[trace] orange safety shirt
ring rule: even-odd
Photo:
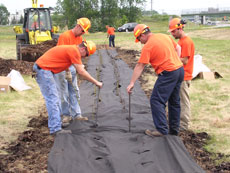
[[[70,66],[73,64],[82,64],[81,57],[80,53],[76,45],[59,45],[61,46],[56,46],[50,49],[37,60],[36,63],[42,69],[51,71],[56,74],[57,73],[59,73],[65,70]]]
[[[39,28],[39,23],[38,22],[34,22],[31,24],[31,28]],[[40,22],[40,26],[43,26],[43,24],[44,23]]]
[[[82,36],[77,36],[77,37],[73,34],[72,30],[69,30],[65,32],[60,35],[58,41],[57,45],[74,45],[74,44],[78,45],[82,43]]]
[[[150,63],[155,70],[156,73],[159,74],[164,71],[173,71],[183,66],[182,62],[179,58],[175,49],[177,44],[170,36],[163,34],[152,34],[148,40],[145,44],[142,49],[141,56],[138,62],[146,64]]]
[[[108,27],[107,32],[109,35],[115,35],[115,28],[113,27]]]
[[[194,59],[195,47],[193,42],[191,38],[187,36],[186,36],[182,38],[178,41],[178,43],[181,47],[181,58],[183,58],[188,57],[188,61],[187,64],[184,64],[184,69],[185,73],[184,76],[184,80],[190,80],[192,79],[193,67],[194,63]]]

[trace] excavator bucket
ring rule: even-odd
[[[29,45],[25,47],[21,47],[20,54],[21,52],[21,60],[32,62],[34,62],[48,50],[53,47],[57,45],[57,39],[52,39],[54,40],[50,40],[42,42],[39,44]]]

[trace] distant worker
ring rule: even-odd
[[[145,66],[150,63],[158,76],[154,86],[150,100],[152,116],[156,129],[155,131],[151,131],[148,129],[144,132],[148,135],[153,137],[157,137],[169,134],[174,135],[178,135],[179,130],[180,116],[180,96],[179,98],[180,87],[183,80],[184,74],[183,65],[180,60],[178,56],[181,50],[180,46],[169,36],[164,34],[155,34],[151,33],[149,27],[144,24],[138,24],[134,29],[134,35],[136,38],[136,42],[140,42],[144,45],[142,49],[140,58],[134,70],[130,83],[127,88],[127,91],[130,95],[136,81],[141,74]],[[167,121],[165,109],[166,107],[166,102],[168,102],[169,124]]]
[[[61,112],[61,101],[58,93],[58,89],[56,83],[54,79],[54,75],[63,71],[70,67],[72,63],[78,73],[78,74],[82,76],[87,80],[91,82],[97,86],[101,88],[102,87],[102,83],[93,78],[83,67],[81,58],[92,55],[96,50],[96,45],[91,41],[86,41],[88,42],[83,42],[79,45],[66,45],[56,46],[50,49],[37,60],[34,65],[33,69],[36,73],[36,80],[39,85],[41,91],[45,100],[48,114],[48,126],[51,134],[64,133],[72,133],[68,130],[62,129]]]
[[[109,38],[109,47],[111,47],[111,46],[115,47],[115,28],[113,27],[109,27],[109,25],[106,25],[107,33],[107,38]]]
[[[172,36],[176,39],[179,39],[178,43],[181,47],[181,54],[180,59],[184,66],[184,72],[185,70],[184,76],[184,80],[181,85],[180,93],[181,113],[180,130],[188,130],[191,114],[190,103],[189,92],[189,88],[191,84],[193,70],[194,58],[195,47],[193,42],[191,38],[186,35],[183,29],[186,23],[185,21],[178,18],[173,18],[169,23],[169,28],[168,32],[171,32]]]
[[[39,26],[38,15],[36,14],[34,14],[31,21],[32,22],[31,27],[31,29],[38,29],[43,26],[43,22],[40,21],[40,25]]]
[[[62,123],[63,127],[65,127],[69,125],[71,121],[75,119],[80,120],[88,120],[88,118],[87,117],[83,117],[81,111],[78,99],[80,99],[80,92],[77,83],[77,79],[76,70],[72,64],[70,67],[65,70],[67,71],[63,71],[54,75],[56,83],[57,83],[58,87],[59,94],[61,99],[62,117]],[[91,26],[91,21],[87,18],[81,18],[77,20],[77,22],[76,26],[72,29],[65,32],[60,35],[57,45],[78,45],[82,43],[82,35],[88,32],[88,30]],[[71,78],[71,82],[68,82],[67,78]]]

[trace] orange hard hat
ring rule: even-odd
[[[148,26],[144,24],[138,24],[134,29],[134,35],[136,38],[135,43],[136,42],[140,42],[139,41],[137,38],[139,36],[143,33],[146,33],[144,32],[149,31],[149,26]]]
[[[91,27],[91,23],[89,19],[84,17],[82,18],[81,18],[77,20],[77,24],[79,24],[81,26],[85,33],[88,33],[88,29]]]
[[[180,22],[182,21],[182,20],[178,18],[173,18],[169,23],[169,28],[168,32],[170,32],[174,30],[179,28],[183,28],[183,27],[185,23]]]
[[[90,55],[94,54],[96,50],[96,46],[94,42],[92,41],[84,41],[84,44],[87,48],[89,55]]]

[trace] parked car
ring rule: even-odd
[[[206,21],[206,24],[209,25],[216,25],[216,22],[214,21]]]
[[[137,24],[138,23],[127,23],[125,24],[120,27],[118,27],[118,31],[121,32],[126,32],[133,31],[135,27]]]

